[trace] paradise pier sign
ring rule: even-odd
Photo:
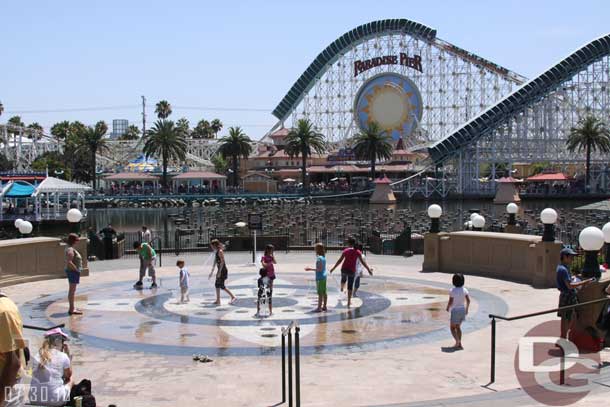
[[[354,62],[354,77],[358,76],[359,74],[377,66],[386,65],[400,65],[409,67],[423,73],[422,64],[422,60],[420,55],[409,56],[405,53],[401,53],[398,55],[390,55],[372,58],[367,60],[359,60]]]

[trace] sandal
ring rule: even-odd
[[[83,312],[79,310],[75,310],[67,313],[70,315],[83,315]]]

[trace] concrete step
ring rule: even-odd
[[[2,274],[0,277],[0,287],[5,287],[18,284],[47,280],[61,278],[61,276],[49,274],[45,274],[33,276],[14,274]]]

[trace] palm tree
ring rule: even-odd
[[[572,128],[566,142],[567,148],[570,152],[581,151],[586,150],[586,164],[585,189],[589,190],[590,174],[590,168],[591,152],[610,153],[610,133],[604,122],[593,116],[589,115],[579,121],[578,125]]]
[[[176,128],[183,133],[185,137],[189,135],[190,131],[189,125],[189,121],[185,118],[180,118],[176,123]]]
[[[140,134],[140,130],[137,126],[133,125],[129,125],[125,132],[125,133],[120,136],[119,135],[119,140],[135,140],[139,139]]]
[[[286,153],[291,157],[301,156],[302,160],[302,164],[301,168],[304,191],[307,195],[309,192],[309,182],[306,171],[307,163],[307,158],[312,155],[312,151],[321,155],[326,149],[326,144],[324,140],[324,136],[320,133],[316,131],[309,119],[298,119],[296,128],[291,129],[284,140],[286,144],[285,149]]]
[[[170,160],[179,161],[183,161],[186,159],[187,147],[187,142],[185,136],[178,130],[173,121],[165,120],[158,120],[146,134],[143,150],[146,157],[154,156],[161,157],[162,163],[162,185],[167,188],[167,167]]]
[[[0,102],[0,117],[4,112],[4,107],[1,101]]]
[[[392,158],[392,151],[393,147],[391,143],[391,138],[376,122],[372,122],[365,131],[363,131],[354,138],[353,150],[357,159],[362,160],[369,160],[371,164],[371,176],[372,180],[376,180],[376,174],[375,169],[377,160],[386,160]]]
[[[193,138],[198,139],[205,139],[210,138],[212,132],[210,123],[206,120],[200,120],[197,124],[197,125],[193,130],[191,134]]]
[[[251,145],[252,141],[243,131],[240,127],[229,127],[229,135],[219,139],[220,145],[218,152],[223,158],[231,158],[231,162],[233,174],[233,185],[238,187],[238,177],[239,161],[240,157],[247,159],[252,152],[252,147]]]
[[[52,126],[50,131],[53,136],[59,141],[60,140],[65,140],[67,139],[70,132],[70,128],[71,126],[69,121],[64,121],[56,123]]]
[[[214,134],[214,137],[217,137],[218,133],[222,130],[223,126],[222,122],[218,119],[213,119],[210,125],[211,132]]]
[[[159,119],[164,119],[168,118],[171,114],[172,110],[171,106],[169,102],[165,100],[160,100],[156,105],[155,112],[157,115]]]
[[[33,132],[27,134],[27,138],[39,140],[42,136],[44,129],[39,123],[35,122],[27,126],[27,128],[33,130]]]
[[[107,139],[105,138],[108,128],[107,124],[103,121],[99,121],[94,127],[90,126],[83,131],[80,140],[80,145],[77,149],[77,151],[84,151],[90,155],[91,175],[93,189],[96,190],[97,173],[96,158],[97,152],[107,151],[108,147],[106,143]]]

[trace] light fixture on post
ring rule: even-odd
[[[540,219],[544,225],[544,229],[542,239],[543,242],[555,242],[555,229],[554,225],[557,220],[558,214],[553,208],[547,208],[540,212]]]
[[[23,235],[29,235],[33,230],[33,224],[28,221],[24,221],[22,220],[19,224],[18,228],[19,232]]]
[[[442,209],[439,205],[435,204],[433,204],[428,207],[427,213],[431,220],[430,233],[439,233],[440,231],[440,218],[442,214]]]
[[[604,243],[604,233],[598,227],[586,227],[579,235],[579,243],[581,247],[585,252],[585,262],[583,268],[582,276],[585,278],[590,278],[594,277],[599,279],[601,276],[600,268],[598,263],[597,256]]]
[[[602,227],[602,231],[604,236],[605,246],[605,259],[604,261],[607,267],[610,263],[610,222],[608,222]]]
[[[508,218],[508,225],[515,226],[516,224],[516,214],[518,211],[518,206],[514,203],[510,203],[506,205],[506,210],[509,215]]]
[[[80,210],[76,209],[77,208],[72,208],[67,212],[66,217],[66,218],[71,225],[71,233],[74,233],[78,235],[80,234],[80,221],[82,220],[83,216]]]
[[[484,217],[480,215],[476,214],[478,215],[474,217],[472,221],[473,230],[478,231],[482,231],[484,226],[485,226],[486,221]]]

